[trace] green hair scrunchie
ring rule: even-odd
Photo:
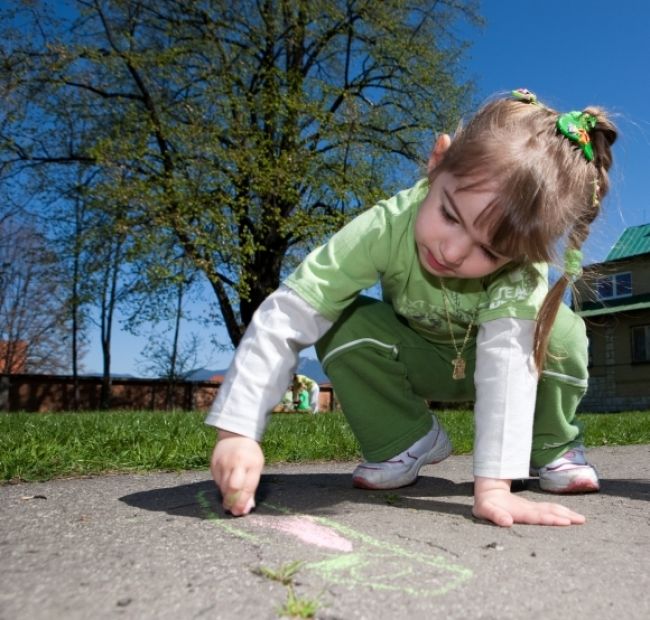
[[[572,111],[560,115],[557,120],[556,125],[558,130],[566,137],[580,147],[587,161],[593,161],[594,155],[590,132],[597,125],[597,120],[594,115],[577,111]]]
[[[573,281],[574,281],[580,278],[583,272],[582,267],[583,253],[577,249],[569,249],[565,252],[564,259],[564,273]]]
[[[539,104],[539,103],[536,95],[531,91],[525,88],[519,88],[511,91],[511,95],[516,99],[525,103]]]

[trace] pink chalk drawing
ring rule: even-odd
[[[247,520],[257,526],[277,530],[299,539],[305,543],[336,551],[349,552],[353,549],[352,543],[332,529],[316,523],[313,517],[308,516],[266,517],[258,515],[250,515]]]
[[[308,546],[317,549],[323,556],[304,564],[304,569],[312,572],[327,582],[349,588],[366,587],[377,590],[394,591],[416,597],[433,597],[442,595],[462,586],[473,578],[473,571],[442,556],[418,553],[386,541],[380,540],[331,519],[319,516],[295,514],[285,507],[262,501],[260,506],[273,514],[253,514],[237,520],[221,516],[213,508],[206,492],[199,492],[196,497],[207,519],[232,535],[257,545],[274,544],[272,538],[259,536],[255,531],[274,530],[298,540]]]

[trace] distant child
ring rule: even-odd
[[[309,401],[309,393],[305,389],[301,389],[298,393],[295,410],[299,412],[310,412]]]
[[[320,389],[317,382],[306,375],[298,374],[294,374],[293,379],[293,388],[294,394],[299,394],[303,391],[306,391],[307,395],[307,403],[303,410],[309,410],[313,413],[317,413],[319,409],[319,399]]]
[[[292,390],[290,386],[285,392],[281,401],[278,406],[280,411],[287,412],[294,411],[295,407],[295,401],[293,389]]]
[[[583,321],[561,302],[567,285],[581,275],[581,249],[607,189],[616,129],[599,108],[561,114],[539,103],[533,94],[521,88],[510,97],[489,102],[452,138],[440,135],[429,158],[427,178],[359,215],[310,255],[257,310],[205,422],[220,429],[211,462],[212,475],[223,496],[223,506],[235,516],[250,512],[265,460],[259,445],[269,414],[290,381],[300,349],[314,344],[366,460],[353,471],[353,485],[370,489],[392,489],[413,483],[423,465],[443,460],[453,451],[447,436],[426,401],[475,401],[474,515],[505,527],[516,523],[565,525],[583,523],[585,517],[557,503],[537,503],[510,492],[511,480],[538,474],[541,488],[554,494],[598,491],[598,475],[585,458],[582,430],[574,415],[587,386],[587,341]],[[548,292],[547,263],[557,262],[558,245],[564,257],[558,282]],[[360,296],[359,292],[381,281],[383,302]]]

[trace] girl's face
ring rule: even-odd
[[[420,207],[415,223],[415,238],[420,262],[426,271],[440,277],[450,277],[470,279],[483,277],[499,269],[511,260],[493,250],[486,229],[475,226],[475,221],[496,196],[490,190],[462,190],[458,186],[467,185],[466,181],[462,183],[449,172],[441,172],[431,185],[428,193]]]

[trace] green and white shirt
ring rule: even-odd
[[[384,301],[391,303],[396,313],[405,318],[413,329],[428,341],[451,346],[452,342],[439,278],[429,273],[421,266],[414,237],[414,224],[418,209],[428,192],[428,182],[424,179],[412,187],[362,213],[338,232],[324,245],[314,250],[284,282],[322,315],[333,322],[360,292],[380,282]],[[548,289],[546,265],[528,264],[515,267],[507,265],[495,273],[480,279],[445,278],[445,286],[448,292],[450,317],[456,341],[462,340],[471,321],[478,325],[499,318],[514,318],[534,320]]]
[[[381,281],[384,296],[419,334],[437,344],[452,345],[439,280],[421,268],[417,255],[413,228],[417,211],[428,190],[427,180],[421,182],[359,215],[322,246],[313,251],[283,285],[260,305],[239,346],[205,423],[261,441],[272,408],[280,401],[297,365],[299,351],[313,344],[325,334],[344,309],[362,291]],[[547,288],[545,266],[533,265],[514,268],[507,265],[495,274],[476,280],[445,278],[445,284],[451,300],[450,317],[456,340],[462,339],[474,314],[479,331],[471,339],[476,345],[474,475],[495,478],[514,478],[528,475],[537,377],[531,358],[535,319]]]

